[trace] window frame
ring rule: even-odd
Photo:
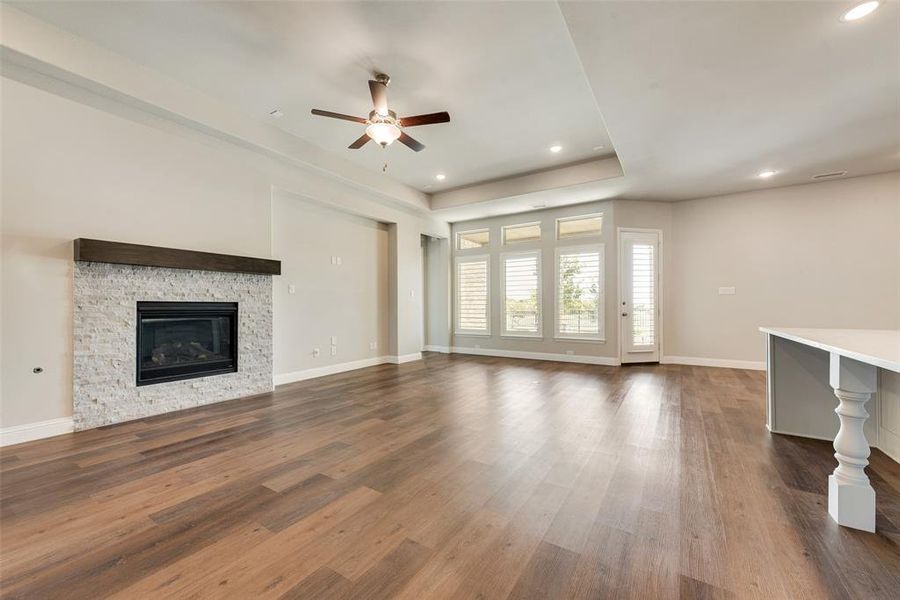
[[[541,249],[531,250],[500,253],[500,268],[501,320],[500,333],[501,337],[521,339],[543,339],[543,325],[544,327],[542,289],[543,285],[542,254]],[[506,259],[519,256],[536,256],[537,283],[537,326],[535,332],[512,332],[506,330],[506,301],[507,297],[506,278]]]
[[[455,250],[458,252],[468,252],[487,251],[491,246],[491,232],[489,227],[468,230],[458,231],[455,234]],[[460,245],[461,236],[465,234],[482,233],[484,232],[488,233],[488,240],[486,245],[474,248],[461,248]]]
[[[556,246],[554,256],[554,339],[558,340],[605,343],[605,310],[606,294],[605,290],[606,280],[605,244],[600,242],[591,244]],[[570,333],[560,333],[560,299],[559,295],[560,259],[562,255],[586,251],[597,252],[599,256],[599,274],[597,311],[598,333],[574,335]]]
[[[513,246],[528,244],[540,243],[543,238],[543,229],[541,221],[535,221],[531,222],[527,222],[505,225],[501,226],[500,237],[500,242],[502,247]],[[537,239],[529,240],[507,241],[506,236],[507,229],[525,227],[529,226],[537,226],[539,231],[539,236]]]
[[[454,335],[464,336],[485,337],[491,337],[492,333],[491,313],[492,309],[491,268],[491,254],[471,254],[473,255],[456,256],[454,260],[454,320],[453,327]],[[461,328],[459,315],[461,305],[460,294],[461,290],[459,282],[459,265],[466,262],[484,262],[486,266],[486,330],[466,330]]]
[[[598,238],[602,236],[603,232],[603,221],[605,217],[603,212],[599,212],[593,213],[579,215],[575,215],[567,217],[560,217],[555,219],[555,232],[557,241],[564,241],[568,240],[594,237]],[[560,237],[560,223],[564,222],[573,221],[584,219],[599,218],[600,218],[600,231],[596,233],[584,233]]]

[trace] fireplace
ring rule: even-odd
[[[139,302],[137,304],[137,328],[136,345],[138,386],[236,372],[238,355],[237,324],[238,303],[216,302]]]

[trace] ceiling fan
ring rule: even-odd
[[[375,75],[375,79],[368,82],[374,108],[369,114],[367,118],[358,117],[317,109],[312,109],[312,114],[322,116],[356,122],[367,126],[364,134],[350,145],[349,149],[359,149],[371,139],[385,147],[398,140],[405,145],[417,152],[423,150],[425,146],[405,133],[402,129],[410,127],[449,122],[451,118],[447,112],[440,112],[414,116],[398,118],[395,112],[388,109],[386,89],[390,81],[389,76],[380,73]]]

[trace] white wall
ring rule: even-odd
[[[656,228],[663,232],[663,357],[759,362],[766,356],[759,325],[803,327],[900,328],[900,172],[892,173],[672,203],[615,200],[454,224],[453,231],[490,227],[491,249],[465,252],[491,255],[493,335],[488,339],[454,335],[453,345],[505,351],[559,353],[572,349],[579,355],[617,357],[617,227]],[[553,296],[553,220],[561,216],[599,211],[606,215],[602,240],[606,248],[606,344],[573,345],[552,340]],[[500,303],[499,254],[501,225],[541,220],[546,239],[532,247],[542,248],[544,288],[544,339],[540,341],[504,339],[499,336]],[[718,287],[736,287],[736,295],[718,295]]]
[[[72,409],[72,240],[79,236],[263,257],[272,255],[272,195],[324,205],[357,216],[390,224],[394,233],[390,285],[394,292],[388,306],[390,330],[385,338],[382,319],[373,325],[379,332],[379,353],[410,357],[421,349],[422,313],[410,311],[421,295],[420,233],[447,236],[447,226],[428,219],[416,209],[363,190],[349,181],[310,169],[159,116],[38,73],[15,71],[16,77],[2,79],[2,294],[0,333],[0,427],[4,428],[68,417]],[[352,341],[347,335],[338,338],[340,351],[349,351]],[[279,365],[298,364],[276,356]],[[39,376],[31,372],[37,365],[45,369]],[[361,332],[368,349],[369,330]]]
[[[274,280],[274,369],[277,380],[298,372],[381,356],[388,353],[389,332],[388,327],[389,302],[388,235],[387,226],[378,222],[280,195],[273,197],[273,254],[282,261],[282,276]],[[331,336],[337,337],[337,355],[331,356]],[[320,348],[320,357],[313,357],[313,348]],[[332,257],[340,257],[340,265],[332,264]],[[376,342],[376,349],[369,349],[370,342]]]
[[[665,355],[759,361],[765,358],[764,338],[756,329],[761,326],[900,329],[900,172],[673,203],[672,212],[672,259],[665,279],[669,288],[666,311]],[[719,286],[735,286],[735,296],[718,295]]]
[[[254,256],[269,256],[270,232],[269,186],[265,177],[229,155],[213,152],[200,143],[166,133],[4,78],[2,84],[2,388],[0,419],[4,427],[68,416],[72,407],[72,239],[87,237]],[[44,373],[32,374],[33,367],[43,367]]]
[[[457,223],[452,226],[453,256],[463,256],[488,254],[490,258],[491,333],[489,337],[453,335],[453,346],[460,348],[522,352],[563,355],[570,351],[576,356],[608,359],[614,362],[618,354],[617,346],[616,287],[616,243],[614,205],[611,201],[581,204],[520,214]],[[555,272],[555,247],[602,243],[605,248],[605,341],[554,340]],[[505,252],[532,250],[541,250],[543,339],[512,339],[501,336],[501,301],[502,297],[500,255]],[[557,241],[555,233],[556,218],[602,212],[604,216],[601,236]],[[501,243],[501,226],[541,221],[542,237],[541,242],[521,243],[505,247]],[[455,236],[457,232],[485,228],[490,229],[490,247],[464,250],[455,250]]]

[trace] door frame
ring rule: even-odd
[[[657,265],[658,279],[657,290],[658,294],[657,305],[657,325],[658,355],[659,363],[663,362],[664,355],[663,348],[664,336],[663,332],[664,272],[664,245],[663,230],[654,228],[617,227],[617,291],[616,312],[618,348],[618,359],[621,365],[625,349],[621,312],[621,308],[624,296],[624,242],[623,233],[655,233],[658,237]]]

